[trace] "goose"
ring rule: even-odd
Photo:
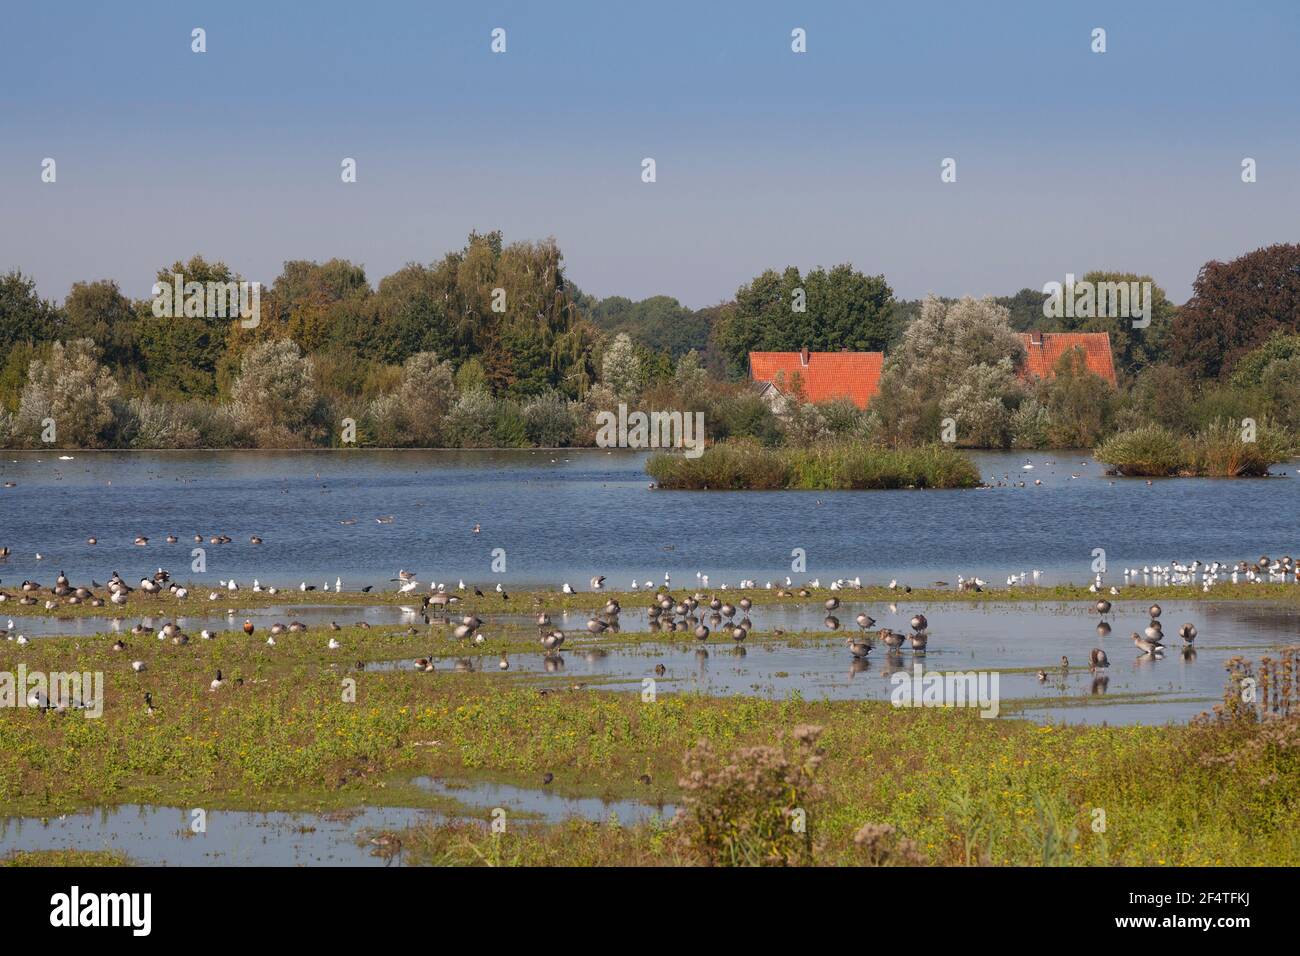
[[[562,630],[556,629],[543,637],[540,642],[549,651],[556,650],[564,643],[565,635]]]
[[[330,638],[328,645],[328,649],[335,650],[339,649],[341,646],[340,642],[334,638]]]
[[[1163,651],[1163,646],[1160,641],[1146,639],[1134,631],[1132,638],[1135,646],[1145,654],[1154,655]]]
[[[305,623],[298,621],[291,621],[287,629],[290,632],[298,633],[307,631],[308,627]]]
[[[269,646],[276,646],[277,644],[274,636],[270,636],[265,643]]]
[[[140,660],[132,661],[132,668],[135,673],[142,673],[148,668],[144,661]]]
[[[602,575],[598,575],[591,578],[590,583],[592,590],[600,590],[603,588],[606,577]],[[498,584],[498,590],[500,590],[500,586]]]
[[[1090,651],[1089,660],[1090,670],[1096,670],[1100,668],[1106,668],[1110,665],[1107,656],[1103,649],[1095,648]]]
[[[144,699],[146,710],[146,714],[151,717],[155,715],[155,709],[153,705],[151,693],[147,692],[144,695]]]
[[[922,614],[918,613],[911,618],[910,624],[913,630],[918,631],[926,631],[928,624],[926,617]]]
[[[856,621],[861,629],[865,631],[873,627],[876,623],[874,619],[864,612],[865,613],[859,613],[856,617]]]
[[[204,640],[210,640],[214,639],[215,635],[211,630],[205,628],[200,631],[200,637]]]
[[[905,636],[888,628],[883,628],[880,632],[880,638],[883,643],[892,650],[900,648],[905,640]]]
[[[21,646],[26,645],[30,642],[24,635],[21,634],[16,637],[15,643]]]
[[[910,635],[911,646],[914,651],[925,651],[928,641],[928,634],[924,631],[917,631]]]
[[[220,690],[225,684],[221,670],[218,669],[214,678],[209,685],[209,691],[215,691]]]
[[[1045,670],[1039,669],[1036,674],[1037,680],[1041,683],[1046,683],[1048,676]]]
[[[115,652],[119,652],[127,649],[128,645],[119,638],[119,639],[115,641],[111,648]]]
[[[506,653],[502,651],[498,666],[500,670],[504,671],[509,669],[510,664]]]
[[[831,597],[824,602],[825,609],[829,612],[836,610],[841,605],[837,597]]]
[[[1158,604],[1154,604],[1149,608],[1150,617],[1154,620],[1159,618],[1162,612],[1161,608]]]
[[[114,604],[120,606],[126,605],[127,601],[127,593],[119,591],[113,593],[110,597],[110,601]]]
[[[419,672],[431,672],[435,670],[434,664],[428,658],[419,658],[414,663],[415,669]]]
[[[849,649],[853,657],[861,659],[866,658],[873,647],[873,643],[868,640],[851,637],[846,638],[846,645]]]
[[[1095,605],[1095,609],[1099,615],[1104,616],[1110,613],[1112,606],[1110,601],[1103,598],[1097,601]]]
[[[1196,627],[1190,623],[1186,623],[1179,628],[1179,634],[1182,639],[1189,644],[1194,641],[1198,633]]]

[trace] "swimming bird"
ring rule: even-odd
[[[500,670],[504,671],[509,669],[510,664],[506,653],[502,652],[498,666]]]

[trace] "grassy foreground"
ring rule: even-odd
[[[857,443],[818,445],[806,448],[769,448],[750,442],[723,442],[707,448],[697,459],[678,454],[658,453],[647,459],[646,470],[661,488],[672,490],[870,490],[913,488],[949,489],[977,487],[982,483],[977,469],[967,456],[944,446],[892,449]]]
[[[743,805],[747,778],[786,780],[793,727],[818,725],[816,785],[799,788],[808,833],[795,861],[822,864],[894,862],[1025,864],[1294,864],[1300,861],[1300,726],[1292,720],[1183,727],[1046,727],[1015,720],[984,721],[969,710],[897,710],[884,703],[661,695],[654,701],[553,680],[541,685],[513,674],[353,670],[368,641],[398,637],[346,631],[338,661],[320,647],[320,634],[295,635],[298,651],[279,654],[241,635],[179,647],[149,639],[125,657],[110,650],[106,638],[45,638],[28,646],[0,645],[0,670],[104,670],[107,696],[103,718],[15,709],[0,715],[0,803],[11,812],[44,815],[128,801],[207,808],[328,809],[366,804],[409,804],[418,797],[407,781],[416,775],[493,780],[540,787],[547,772],[560,793],[678,804],[692,798],[682,764],[702,740],[712,749],[700,772]],[[517,824],[501,835],[464,823],[401,834],[408,860],[438,863],[718,863],[667,825]],[[213,693],[207,685],[219,665],[230,683]],[[137,656],[149,663],[144,673],[132,673],[127,660]],[[152,692],[156,714],[146,714],[143,692]],[[354,701],[343,692],[345,680],[356,680]]]

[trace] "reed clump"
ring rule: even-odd
[[[1219,420],[1188,436],[1180,436],[1158,425],[1148,425],[1118,433],[1105,440],[1094,452],[1095,458],[1109,466],[1110,473],[1131,477],[1263,477],[1268,475],[1270,466],[1288,460],[1296,454],[1297,444],[1294,435],[1264,419],[1251,428],[1244,428],[1233,421]]]
[[[750,441],[716,443],[696,458],[666,453],[655,454],[647,461],[646,470],[661,488],[675,490],[878,490],[913,488],[947,489],[977,487],[980,483],[979,471],[968,457],[953,449],[934,445],[909,448],[889,448],[856,442],[818,444],[807,447],[769,448]]]

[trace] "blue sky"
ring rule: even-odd
[[[272,281],[285,259],[342,256],[364,264],[372,282],[409,261],[428,262],[461,245],[469,230],[503,229],[507,239],[557,237],[573,280],[593,295],[674,295],[693,307],[719,302],[763,268],[843,263],[886,276],[900,296],[1008,293],[1100,267],[1147,272],[1182,302],[1201,264],[1279,241],[1300,241],[1300,4],[1293,2],[790,2],[506,3],[370,2],[57,2],[10,5],[0,21],[0,264],[34,276],[43,295],[61,300],[73,280],[112,277],[132,296],[145,296],[157,268],[195,252],[224,260],[248,278]],[[1258,183],[1242,184],[1239,164],[1248,155],[1258,162]],[[343,156],[358,160],[358,183],[339,181]],[[940,160],[957,159],[957,183],[940,183]],[[190,30],[206,28],[208,53],[191,53]],[[790,52],[792,28],[807,29],[808,53]],[[42,158],[57,159],[58,183],[40,182]],[[656,158],[658,182],[641,183],[641,158]],[[507,53],[489,52],[492,28],[507,30]],[[1092,28],[1107,29],[1107,53],[1090,52]]]

